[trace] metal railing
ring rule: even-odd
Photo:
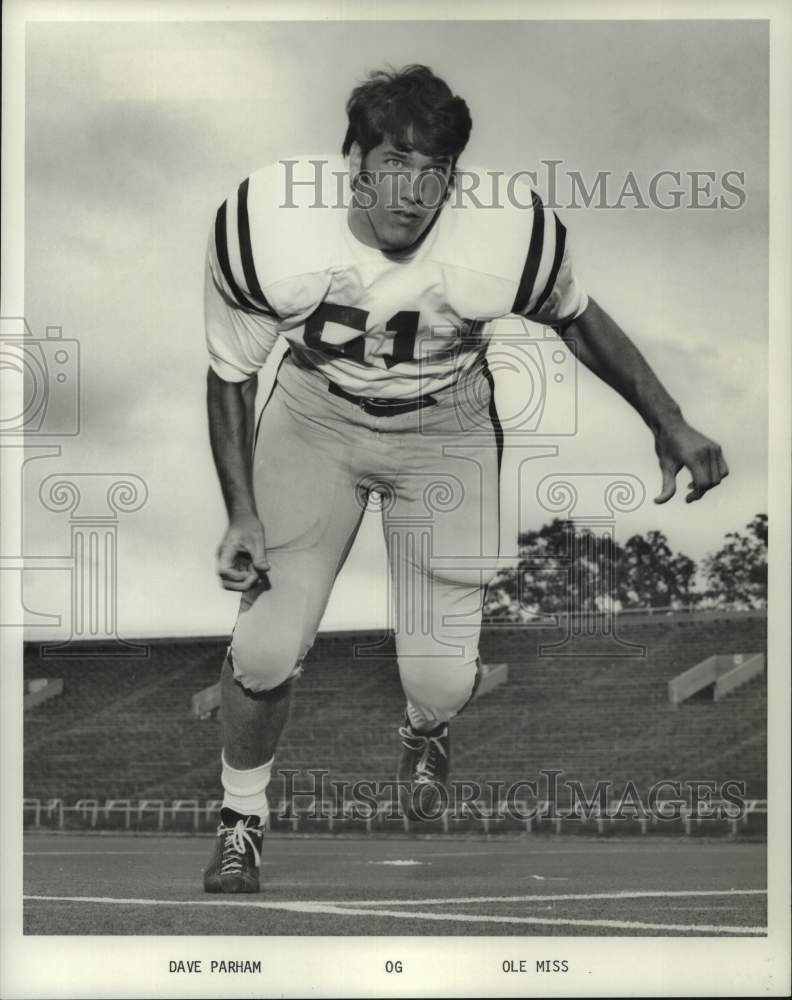
[[[768,613],[766,608],[745,609],[734,609],[688,605],[679,607],[667,606],[652,606],[602,610],[542,610],[524,622],[501,622],[504,628],[510,625],[518,629],[522,623],[539,627],[542,623],[548,628],[556,627],[568,619],[584,619],[610,616],[629,625],[655,623],[660,619],[666,621],[678,619],[686,620],[711,621],[726,618],[761,619],[766,618]],[[494,623],[485,619],[484,623],[485,627]]]
[[[583,828],[593,823],[600,834],[627,820],[638,823],[641,833],[646,834],[650,828],[670,827],[672,821],[688,835],[707,822],[727,823],[732,836],[747,828],[751,817],[767,817],[767,799],[751,799],[742,803],[742,809],[727,801],[712,800],[695,813],[688,804],[679,804],[673,815],[658,815],[672,802],[660,803],[651,815],[636,813],[634,802],[614,802],[601,809],[595,807],[568,809],[548,801],[529,802],[463,802],[453,809],[447,809],[434,819],[433,828],[448,833],[464,825],[488,834],[496,830],[517,829],[532,833],[548,827],[558,834],[571,823]],[[108,829],[130,832],[149,831],[211,832],[218,820],[222,802],[218,800],[106,799],[84,798],[67,805],[61,798],[25,798],[23,804],[25,829],[85,830]],[[271,813],[270,827],[295,832],[336,832],[353,827],[369,834],[379,831],[425,829],[425,824],[417,824],[403,815],[394,803],[385,801],[372,805],[353,801],[324,801],[309,807],[290,801],[280,801]]]

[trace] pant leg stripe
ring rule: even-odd
[[[498,508],[498,523],[500,532],[501,505],[500,490],[500,479],[504,441],[504,435],[497,411],[495,396],[495,387],[494,380],[485,357],[483,363],[483,374],[489,385],[491,394],[489,408],[489,414],[495,437],[497,452],[498,481],[497,486]]]

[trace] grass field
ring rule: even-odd
[[[754,841],[674,838],[586,840],[582,838],[519,836],[494,839],[449,837],[427,839],[267,836],[262,863],[262,891],[259,895],[218,897],[203,894],[200,876],[213,846],[209,837],[34,834],[25,836],[25,934],[63,935],[521,935],[760,936],[766,933],[766,846]]]

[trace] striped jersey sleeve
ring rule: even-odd
[[[545,208],[539,196],[534,191],[532,199],[530,240],[512,311],[540,323],[552,326],[569,322],[581,314],[588,305],[588,297],[577,281],[573,270],[566,228],[554,211]]]
[[[252,248],[248,210],[248,178],[217,210],[209,238],[206,258],[204,304],[206,342],[211,366],[217,375],[226,381],[242,381],[252,376],[266,361],[277,339],[279,318],[263,293]]]

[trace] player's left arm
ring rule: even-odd
[[[666,503],[676,492],[676,476],[683,467],[688,469],[692,477],[686,502],[696,501],[728,475],[728,468],[719,444],[697,431],[686,422],[678,405],[663,386],[642,354],[618,325],[593,299],[589,298],[587,306],[582,313],[566,325],[558,327],[557,331],[582,363],[632,405],[652,431],[655,438],[655,447],[662,473],[661,493],[655,498],[655,503]]]

